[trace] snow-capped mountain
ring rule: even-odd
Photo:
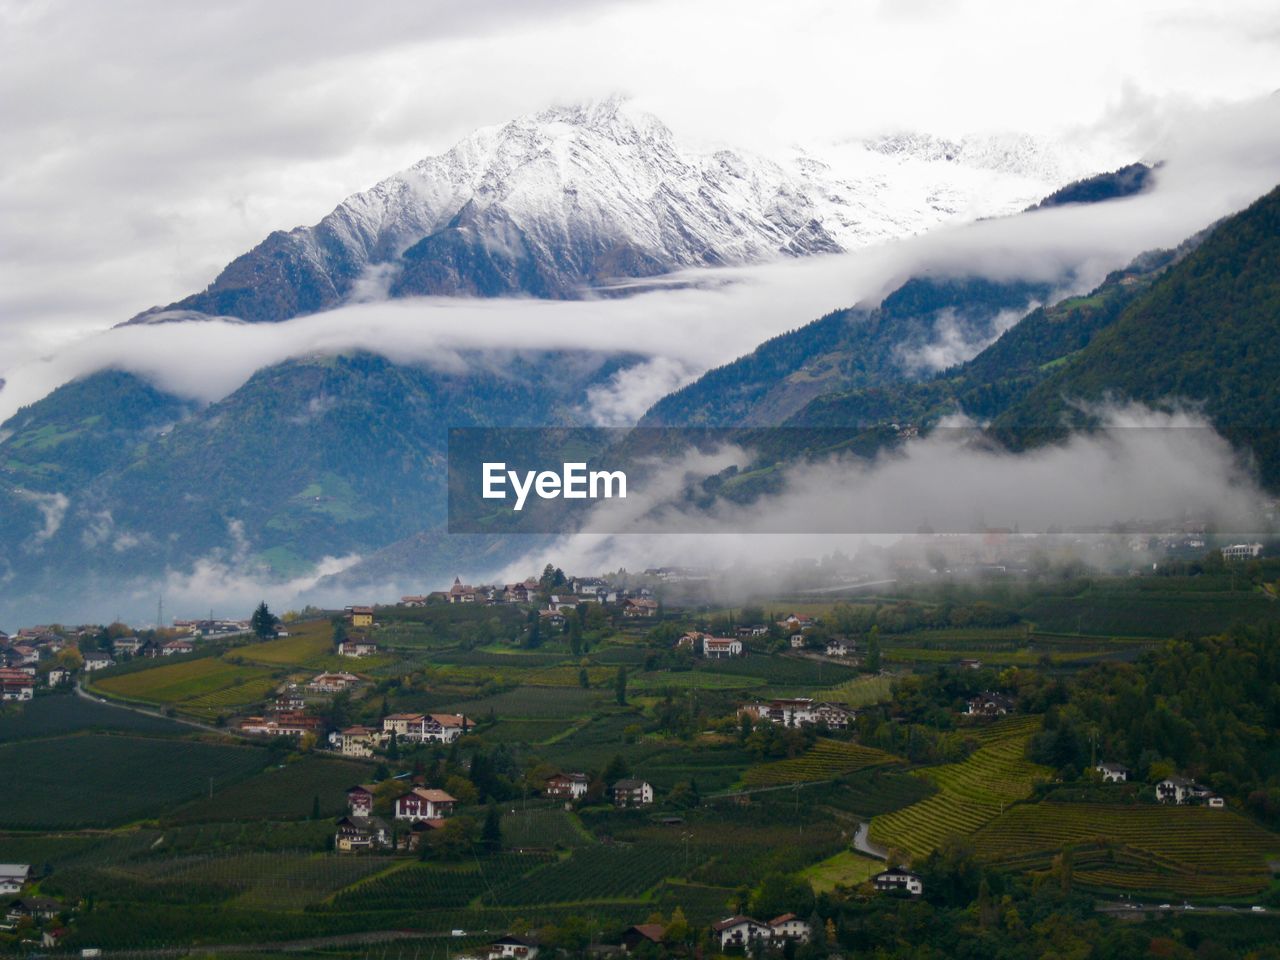
[[[1024,208],[1064,183],[1101,168],[1099,158],[1082,157],[1054,144],[1019,136],[955,142],[920,136],[896,136],[820,150],[796,149],[777,159],[728,148],[702,150],[679,142],[661,121],[618,97],[586,105],[553,108],[475,132],[444,153],[430,157],[347,199],[317,225],[276,233],[230,264],[204,292],[134,318],[143,322],[176,319],[180,310],[268,322],[372,297],[424,295],[528,295],[569,299],[610,280],[652,276],[683,268],[750,263],[780,257],[835,252],[923,231],[944,221],[1002,214]]]

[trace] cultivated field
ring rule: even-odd
[[[158,814],[209,789],[246,776],[262,768],[268,755],[261,749],[184,740],[90,734],[43,741],[27,741],[0,746],[0,771],[22,771],[21,776],[0,775],[0,824],[10,827],[46,827],[103,826]]]

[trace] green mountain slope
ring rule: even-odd
[[[1187,404],[1201,408],[1219,431],[1237,446],[1250,448],[1255,453],[1264,483],[1273,487],[1280,483],[1280,331],[1280,187],[1219,225],[1190,256],[1158,280],[1146,294],[1128,307],[1110,326],[999,415],[992,427],[996,435],[1018,447],[1061,437],[1068,428],[1092,422],[1077,406],[1080,402],[1131,401],[1165,409]]]

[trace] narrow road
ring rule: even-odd
[[[241,953],[264,953],[289,952],[408,940],[452,938],[452,933],[445,931],[429,932],[410,930],[376,930],[364,932],[326,936],[299,940],[188,946],[137,950],[120,950],[104,949],[100,956],[129,958],[152,957],[178,957],[190,955],[205,957]],[[468,937],[492,935],[488,930],[467,932]]]
[[[869,840],[869,822],[861,822],[858,827],[853,840],[853,846],[859,852],[879,860],[888,861],[888,849]]]

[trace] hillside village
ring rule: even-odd
[[[1130,663],[1152,645],[1043,634],[981,589],[944,603],[908,598],[718,606],[689,599],[704,572],[672,568],[627,575],[570,576],[551,568],[510,585],[453,583],[391,603],[273,614],[264,603],[246,619],[178,621],[167,627],[37,625],[0,638],[5,717],[58,709],[101,711],[107,734],[89,734],[99,752],[166,742],[110,732],[113,723],[164,724],[210,749],[270,760],[246,781],[202,776],[151,817],[121,829],[153,837],[161,858],[192,807],[196,824],[230,814],[242,789],[253,810],[293,809],[278,831],[306,831],[307,858],[366,881],[342,888],[337,904],[396,899],[392,877],[439,877],[441,886],[417,905],[446,915],[450,903],[482,920],[462,921],[463,955],[498,959],[562,952],[579,936],[572,922],[529,923],[537,905],[615,891],[609,929],[586,935],[596,953],[699,949],[748,954],[826,951],[848,934],[839,917],[855,903],[930,902],[947,883],[943,856],[952,830],[979,838],[984,864],[1030,853],[1000,826],[1053,804],[1061,825],[1080,823],[1078,883],[1090,886],[1095,856],[1188,856],[1147,837],[1188,828],[1223,837],[1225,866],[1161,866],[1156,889],[1259,900],[1268,881],[1242,836],[1266,850],[1265,816],[1254,797],[1198,760],[1180,764],[1126,747],[1124,738],[1066,740],[1059,706],[1077,672]],[[112,902],[112,890],[55,863],[6,855],[18,836],[0,825],[7,935],[53,949],[110,937],[83,894]],[[1097,828],[1128,839],[1090,853],[1084,840]],[[740,891],[734,877],[765,860],[777,864]],[[301,796],[273,786],[306,769]],[[526,922],[491,927],[508,902]],[[486,885],[477,888],[460,865],[477,859]],[[1271,569],[1249,556],[1231,578]],[[1090,803],[1105,811],[1105,826],[1090,826]],[[1033,868],[1057,877],[1057,860]]]

